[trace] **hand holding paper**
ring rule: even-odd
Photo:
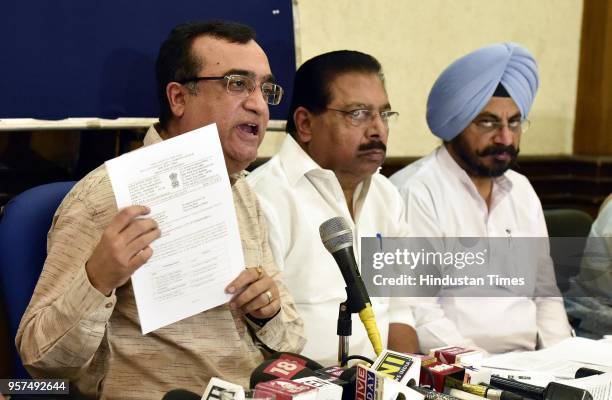
[[[124,284],[138,268],[142,266],[153,254],[150,244],[161,235],[158,225],[153,219],[147,218],[140,219],[137,217],[149,214],[150,208],[143,206],[129,206],[120,211],[112,220],[109,226],[105,229],[99,242],[87,263],[86,268],[89,280],[96,289],[107,296],[116,288]]]

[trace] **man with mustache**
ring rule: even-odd
[[[287,125],[287,135],[278,154],[247,177],[257,194],[268,221],[271,247],[305,323],[307,342],[303,354],[323,362],[332,362],[336,357],[338,304],[346,299],[345,285],[336,262],[323,246],[318,231],[320,224],[333,217],[342,216],[353,226],[355,255],[359,258],[360,236],[405,236],[407,227],[402,199],[388,180],[377,172],[384,161],[390,122],[399,115],[392,110],[385,88],[381,65],[371,56],[360,52],[344,50],[322,54],[307,61],[297,70]],[[401,298],[371,298],[383,340],[390,348],[401,351],[415,351],[417,342],[412,327],[411,309]],[[353,318],[353,327],[350,345],[350,354],[373,355],[372,348],[357,318]]]
[[[548,237],[540,201],[527,178],[509,169],[514,163],[518,154],[521,136],[529,125],[527,117],[538,87],[538,72],[535,60],[525,48],[513,43],[502,43],[481,48],[455,61],[437,79],[429,95],[427,106],[427,121],[431,131],[444,142],[430,154],[396,173],[390,179],[398,188],[406,203],[412,236],[425,237],[503,237],[511,244],[512,237]],[[559,296],[547,243],[538,248],[536,293],[547,293],[549,297],[440,297],[436,299],[421,299],[414,311],[421,350],[447,345],[462,345],[481,348],[494,354],[514,350],[530,350],[551,345],[571,335],[562,301]]]

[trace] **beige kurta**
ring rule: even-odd
[[[241,175],[235,178],[232,189],[246,267],[261,265],[275,280],[281,293],[282,311],[262,327],[256,326],[226,304],[175,323],[145,335],[141,334],[132,286],[130,282],[115,290],[110,297],[105,297],[90,284],[85,271],[85,264],[117,210],[112,188],[105,168],[101,166],[82,179],[66,197],[55,214],[48,238],[48,256],[32,298],[19,327],[16,343],[25,366],[34,377],[69,378],[72,386],[88,397],[108,399],[159,399],[172,388],[184,388],[200,394],[212,376],[247,386],[250,373],[262,360],[261,343],[273,350],[299,352],[304,344],[303,325],[272,257],[268,242],[265,220],[254,194]],[[162,141],[155,129],[151,127],[145,139],[145,145]]]

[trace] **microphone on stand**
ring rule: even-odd
[[[346,285],[348,312],[357,312],[365,328],[371,343],[377,356],[382,352],[382,340],[376,322],[370,299],[362,279],[354,256],[353,247],[353,234],[350,226],[344,218],[340,217],[334,217],[321,224],[319,230],[322,242],[326,248],[334,258],[341,272]]]

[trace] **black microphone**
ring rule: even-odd
[[[184,389],[175,389],[168,392],[163,396],[161,400],[200,400],[202,396],[195,393]]]
[[[344,218],[340,217],[334,217],[321,224],[319,230],[322,242],[326,248],[333,256],[341,272],[346,285],[347,299],[348,308],[350,312],[358,312],[361,320],[366,330],[375,352],[378,356],[382,351],[382,340],[376,324],[374,313],[371,306],[371,302],[358,268],[354,255],[353,248],[353,234],[350,226]]]
[[[591,394],[586,390],[554,382],[550,382],[545,388],[520,382],[515,380],[507,379],[495,376],[491,376],[490,386],[509,391],[520,395],[528,399],[543,400],[592,400]]]
[[[544,400],[593,400],[593,396],[587,390],[579,388],[566,385],[556,382],[550,382],[547,386],[544,395]]]
[[[504,390],[518,394],[524,397],[529,399],[542,400],[544,399],[544,393],[546,389],[542,387],[525,383],[511,379],[508,379],[496,376],[492,376],[490,382],[490,386],[499,389]]]

